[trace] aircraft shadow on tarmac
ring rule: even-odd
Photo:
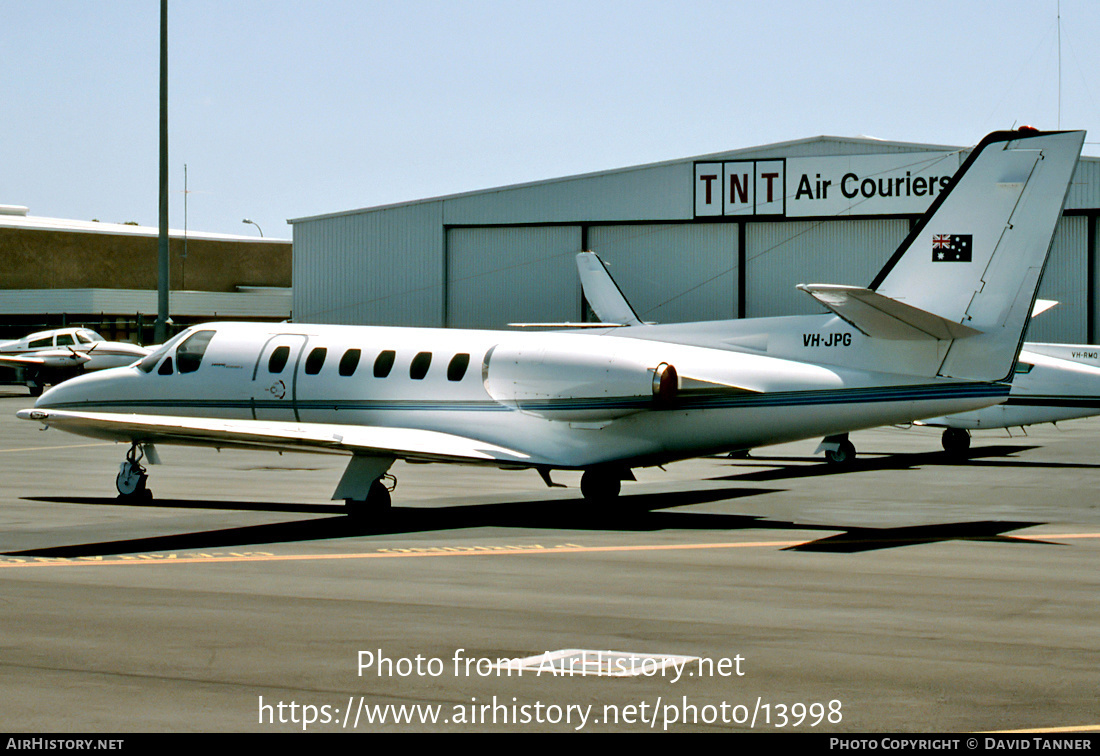
[[[1093,468],[1100,469],[1100,464],[1051,463],[1007,458],[1013,454],[1039,448],[1033,445],[998,445],[970,449],[968,457],[960,457],[941,451],[862,456],[845,465],[829,464],[819,457],[782,457],[755,455],[728,458],[730,467],[759,467],[763,465],[774,465],[773,469],[759,470],[713,477],[710,480],[749,481],[765,481],[850,474],[871,471],[912,469],[927,465],[994,466]]]
[[[243,510],[333,514],[337,516],[188,533],[4,552],[6,556],[27,556],[69,558],[133,553],[205,551],[230,547],[443,531],[455,531],[481,527],[628,532],[671,530],[730,531],[741,530],[798,531],[827,531],[833,534],[787,550],[850,553],[953,540],[976,540],[1006,543],[1038,543],[1002,535],[1007,531],[1034,526],[1040,523],[983,521],[882,529],[798,523],[751,515],[666,511],[672,508],[730,500],[770,493],[778,489],[722,488],[679,492],[644,493],[619,497],[614,507],[597,508],[581,500],[544,500],[442,507],[392,507],[384,517],[359,521],[344,516],[342,506],[182,500],[147,501],[137,506],[195,509]],[[100,505],[119,504],[117,499],[81,497],[41,497],[32,500]]]

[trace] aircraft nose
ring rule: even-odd
[[[119,393],[117,380],[128,368],[117,368],[74,377],[48,389],[35,401],[35,408],[48,408],[89,409],[98,403]]]

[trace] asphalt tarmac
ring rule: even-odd
[[[536,473],[399,463],[391,517],[363,523],[350,521],[330,498],[346,458],[161,447],[163,465],[150,467],[152,502],[125,505],[115,497],[114,478],[126,450],[14,419],[32,400],[18,387],[0,391],[0,721],[15,732],[315,731],[592,732],[662,731],[947,732],[1084,729],[1100,727],[1100,511],[1094,491],[1100,476],[1100,419],[977,435],[969,462],[945,457],[935,429],[884,429],[852,434],[860,455],[852,469],[839,473],[814,456],[815,440],[752,451],[750,458],[710,458],[639,471],[615,507],[594,507],[580,499],[576,474],[554,473],[568,488],[546,488]],[[505,661],[532,658],[522,672]]]

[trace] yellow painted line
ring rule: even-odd
[[[1071,726],[1042,728],[1011,730],[1004,730],[988,731],[988,734],[1045,734],[1064,733],[1087,732],[1100,732],[1100,724],[1092,724],[1094,725]]]
[[[24,452],[37,451],[52,451],[60,449],[82,448],[99,446],[116,445],[115,442],[99,442],[95,443],[73,444],[64,445],[41,447],[31,447],[8,449],[0,449],[0,453]]]
[[[1011,537],[1032,540],[1070,539],[1096,538],[1100,538],[1100,533],[1074,533],[1072,534],[1023,534],[1011,536]]]
[[[540,544],[492,546],[412,546],[383,548],[377,551],[342,554],[276,554],[268,552],[245,551],[210,554],[188,552],[182,556],[176,553],[153,553],[100,557],[0,557],[0,568],[24,567],[79,566],[113,566],[143,564],[198,564],[351,560],[433,557],[535,555],[717,549],[754,548],[787,548],[802,545],[819,539],[731,542],[683,544],[642,544],[615,546],[584,546],[573,544],[546,546]],[[1100,533],[1079,533],[1075,534],[1038,534],[1012,537],[1030,540],[1041,540],[1083,538],[1100,538]]]
[[[808,540],[697,544],[608,546],[594,546],[588,547],[571,544],[547,547],[540,545],[508,546],[494,546],[395,547],[374,552],[339,554],[276,554],[264,552],[231,552],[227,555],[181,556],[170,554],[127,555],[115,557],[0,557],[0,567],[63,566],[158,564],[201,564],[236,562],[327,561],[335,560],[475,556],[532,555],[676,550],[776,547],[794,546],[809,542]]]

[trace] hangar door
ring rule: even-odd
[[[746,237],[746,316],[751,317],[781,316],[825,313],[825,309],[808,295],[794,288],[800,283],[817,283],[867,286],[909,233],[909,221],[891,219],[887,220],[840,220],[749,223]]]
[[[580,322],[581,293],[574,256],[581,250],[581,230],[579,226],[552,226],[554,227],[456,228],[448,230],[447,243],[446,326],[457,328],[501,328],[512,322]]]
[[[713,224],[693,224],[591,226],[588,233],[588,246],[604,260],[617,283],[642,320],[662,323],[730,319],[737,317],[738,265],[738,225],[733,223]]]
[[[1026,341],[1082,344],[1087,341],[1088,271],[1088,218],[1083,216],[1064,216],[1059,222],[1037,297],[1056,301],[1060,304],[1031,321],[1026,336]]]

